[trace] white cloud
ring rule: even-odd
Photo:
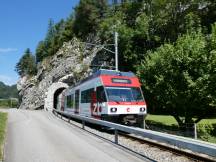
[[[13,48],[0,48],[0,53],[4,53],[13,52],[17,51],[19,49]]]
[[[4,82],[6,85],[11,85],[16,84],[16,80],[8,76],[4,75],[0,75],[0,81]]]

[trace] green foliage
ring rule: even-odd
[[[46,36],[44,40],[39,42],[38,45],[36,49],[36,59],[37,63],[42,61],[46,57],[55,55],[58,50],[63,44],[63,43],[68,41],[70,40],[75,36],[76,36],[84,40],[86,39],[88,35],[93,33],[95,34],[101,21],[105,16],[105,13],[107,9],[107,1],[105,0],[95,1],[97,0],[81,0],[79,4],[75,9],[75,14],[72,14],[65,20],[62,19],[61,21],[55,24],[53,20],[51,19],[49,20],[48,25],[48,30]]]
[[[3,160],[3,155],[2,154],[3,150],[1,149],[4,147],[2,147],[4,143],[5,136],[6,130],[7,115],[7,113],[4,113],[0,112],[0,160]]]
[[[216,143],[216,123],[214,124],[209,124],[203,125],[199,124],[197,127],[197,131],[198,137],[202,140],[214,143]]]
[[[72,27],[73,25],[73,16],[70,16],[65,22],[63,19],[59,22],[55,24],[54,23],[52,19],[49,20],[48,26],[48,30],[46,36],[44,40],[39,42],[37,47],[36,50],[36,59],[37,63],[42,61],[46,57],[55,55],[58,50],[63,44],[63,43],[68,41],[71,40],[74,34],[73,33]]]
[[[36,64],[35,56],[31,53],[29,48],[27,48],[24,54],[16,65],[15,69],[18,73],[20,76],[27,75],[35,75],[37,71]]]
[[[92,33],[95,34],[97,30],[101,20],[104,18],[106,10],[107,10],[107,1],[105,0],[80,0],[80,1],[79,5],[75,8],[75,19],[73,28],[75,33],[77,37],[84,39],[86,39],[88,35],[88,34]]]
[[[74,22],[73,15],[71,15],[65,22],[64,27],[59,33],[59,40],[61,43],[59,44],[63,44],[63,42],[66,42],[72,39],[74,36],[73,30],[72,30]],[[61,29],[60,27],[59,29]]]
[[[48,24],[48,30],[45,39],[39,43],[36,52],[36,56],[37,62],[41,62],[45,57],[52,56],[55,54],[65,41],[69,41],[75,36],[79,38],[83,41],[85,41],[89,35],[96,35],[99,33],[102,42],[113,43],[113,32],[118,30],[120,37],[119,36],[120,69],[127,71],[129,70],[136,71],[136,64],[140,64],[140,61],[145,58],[147,51],[154,49],[168,42],[175,42],[179,35],[185,34],[186,32],[197,31],[200,27],[204,28],[207,33],[209,33],[212,23],[216,21],[216,13],[212,11],[216,11],[216,6],[214,2],[210,0],[196,0],[192,1],[178,0],[163,0],[145,1],[141,0],[123,1],[121,5],[112,6],[108,7],[108,0],[81,0],[68,19],[62,20],[55,25],[51,18]],[[129,69],[127,65],[132,65]]]
[[[38,44],[37,48],[36,49],[36,62],[41,62],[44,58],[48,56],[47,49],[45,45],[45,42],[44,41],[40,41]]]
[[[140,64],[141,60],[145,59],[146,54],[148,50],[153,50],[166,43],[173,43],[177,40],[178,36],[186,33],[199,30],[200,27],[202,27],[208,32],[210,31],[206,30],[211,26],[211,22],[206,22],[204,17],[208,14],[215,15],[213,13],[209,13],[207,9],[214,8],[215,6],[212,1],[204,0],[188,1],[180,0],[166,0],[144,1],[131,1],[114,7],[114,9],[110,9],[107,14],[105,19],[100,23],[100,28],[99,30],[102,40],[109,40],[111,44],[113,42],[112,35],[114,30],[119,32],[120,37],[119,37],[120,69],[127,71],[136,71],[136,65]]]
[[[174,44],[165,44],[153,52],[149,52],[146,58],[139,67],[138,70],[139,75],[144,86],[145,91],[147,95],[147,99],[149,103],[149,107],[156,108],[160,111],[168,112],[174,116],[179,124],[195,122],[191,119],[194,117],[198,118],[197,122],[204,117],[212,115],[212,113],[216,111],[216,107],[215,103],[216,99],[216,95],[213,89],[215,86],[215,81],[214,81],[216,73],[213,73],[216,67],[215,63],[216,59],[215,55],[210,54],[216,49],[209,49],[209,44],[204,35],[200,31],[196,32],[188,33],[178,38],[177,42]],[[214,32],[210,38],[214,40]],[[184,117],[182,121],[180,115]]]
[[[61,20],[59,23],[55,24],[54,25],[54,21],[51,19],[50,18],[48,25],[48,30],[44,41],[40,41],[36,49],[36,60],[37,62],[41,62],[44,58],[49,56],[53,56],[62,45],[63,44],[63,40],[60,38],[65,27],[65,23],[64,20]]]

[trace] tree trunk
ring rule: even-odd
[[[172,116],[176,119],[176,120],[179,126],[179,127],[183,126],[183,122],[180,118],[179,116],[175,115]]]

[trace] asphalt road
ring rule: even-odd
[[[9,114],[8,123],[7,136],[5,150],[5,162],[141,162],[142,160],[124,151],[119,148],[108,142],[98,138],[72,125],[70,125],[54,116],[53,114],[43,111],[32,111],[12,109],[8,110]]]

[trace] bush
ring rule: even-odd
[[[210,142],[216,142],[216,126],[215,128],[216,124],[199,124],[197,128],[198,139],[199,138],[202,140]]]

